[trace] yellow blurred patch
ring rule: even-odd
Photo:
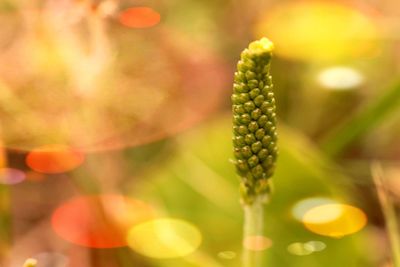
[[[128,238],[128,243],[131,248],[137,252],[148,257],[161,259],[172,258],[177,258],[186,256],[194,252],[200,245],[202,238],[201,234],[197,228],[185,221],[175,219],[166,218],[162,219],[152,220],[135,226],[129,231]]]
[[[338,238],[358,232],[367,224],[367,218],[364,212],[358,208],[349,205],[341,204],[324,204],[310,209],[303,217],[302,221],[306,228],[312,232],[322,235]]]
[[[259,38],[265,35],[274,42],[277,54],[283,57],[300,60],[329,61],[347,58],[353,58],[368,57],[376,54],[378,46],[378,29],[372,17],[360,11],[349,6],[336,3],[320,2],[311,1],[307,2],[289,2],[284,4],[280,4],[271,10],[267,10],[259,22],[255,27],[255,35]]]
[[[6,167],[7,163],[7,161],[6,157],[5,152],[2,146],[3,145],[0,141],[0,168],[2,168]]]

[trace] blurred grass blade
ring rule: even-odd
[[[3,259],[4,259],[8,256],[9,252],[9,248],[11,240],[11,219],[12,219],[10,211],[10,194],[9,189],[5,186],[1,185],[0,188],[0,249],[0,267]]]
[[[376,101],[372,103],[363,110],[350,117],[345,123],[341,125],[326,136],[322,142],[321,146],[324,151],[331,156],[335,156],[341,153],[353,141],[375,127],[387,117],[395,108],[399,107],[400,99],[400,81],[397,81],[394,85],[387,90],[381,97],[376,99]]]
[[[371,171],[372,175],[376,188],[379,200],[385,220],[391,247],[394,267],[400,267],[400,238],[396,213],[394,204],[391,198],[388,193],[388,186],[384,179],[384,175],[381,164],[377,162],[373,162],[371,165]]]
[[[193,175],[182,176],[181,172],[175,170],[176,177],[186,184],[194,190],[214,204],[227,211],[231,211],[235,204],[237,203],[231,200],[238,196],[239,194],[234,186],[233,186],[211,168],[203,161],[195,155],[188,153],[184,153],[183,158],[187,164],[193,168]],[[215,194],[215,189],[218,188],[218,194]]]

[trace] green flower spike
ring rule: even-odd
[[[277,146],[276,117],[276,108],[271,77],[269,72],[273,46],[272,42],[265,38],[251,43],[241,54],[241,58],[237,65],[237,71],[234,76],[234,80],[232,100],[233,122],[233,138],[235,162],[237,172],[241,179],[241,197],[245,204],[252,204],[258,196],[265,200],[270,190],[269,179],[273,174],[278,153]]]

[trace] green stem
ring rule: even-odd
[[[398,226],[397,218],[394,205],[391,198],[388,193],[388,189],[384,179],[384,176],[381,164],[378,162],[373,162],[371,166],[371,170],[373,178],[377,191],[379,201],[382,208],[383,213],[389,238],[392,253],[393,263],[393,267],[400,267],[400,238]]]
[[[244,247],[243,260],[243,267],[261,267],[262,263],[262,253],[251,247],[255,245],[252,241],[252,237],[259,236],[263,236],[264,212],[264,205],[261,197],[257,197],[252,204],[246,204],[243,206],[244,210],[244,231],[243,236],[244,238],[243,243]]]

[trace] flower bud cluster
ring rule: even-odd
[[[269,190],[269,184],[268,179],[273,174],[278,153],[277,145],[276,118],[276,108],[274,94],[272,90],[273,86],[269,71],[272,52],[272,44],[268,39],[264,38],[250,44],[241,54],[241,58],[237,65],[237,72],[235,72],[232,98],[233,124],[233,138],[235,162],[237,172],[241,178],[241,191],[242,199],[246,204],[251,204],[257,196],[262,196],[268,194]]]

